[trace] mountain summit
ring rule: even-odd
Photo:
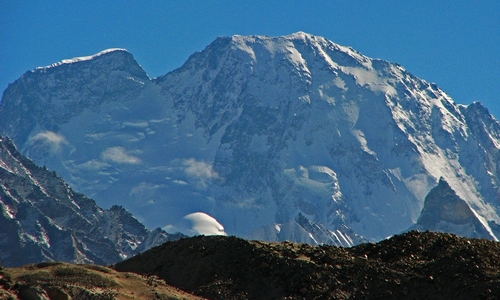
[[[466,106],[457,104],[435,84],[415,77],[399,65],[365,56],[351,48],[338,45],[324,38],[301,32],[286,36],[244,36],[220,37],[202,51],[193,54],[182,67],[151,81],[128,52],[116,51],[60,64],[26,73],[5,90],[0,107],[0,131],[14,140],[24,154],[56,171],[77,190],[89,195],[103,205],[120,203],[151,227],[166,226],[171,227],[185,216],[195,212],[203,212],[215,218],[230,235],[259,237],[259,232],[268,237],[350,246],[364,239],[378,240],[407,229],[418,221],[427,194],[442,177],[470,209],[490,226],[500,223],[498,192],[500,174],[497,168],[500,145],[500,125],[479,102]],[[494,240],[500,237],[492,230]]]
[[[34,70],[27,72],[18,80],[8,86],[4,92],[0,109],[2,117],[0,123],[3,132],[8,136],[15,138],[25,138],[40,124],[44,124],[45,129],[56,131],[72,118],[82,113],[85,109],[96,110],[105,102],[122,100],[128,97],[136,97],[140,91],[144,81],[149,81],[148,77],[129,52],[123,49],[109,49],[92,56],[69,59],[44,67],[39,67]],[[21,140],[14,139],[16,144],[20,144]],[[27,114],[31,118],[25,118]]]

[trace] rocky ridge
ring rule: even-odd
[[[422,231],[427,230],[452,233],[463,236],[478,238],[483,238],[493,240],[500,235],[499,227],[495,224],[487,224],[484,218],[474,213],[464,200],[463,201],[442,177],[437,186],[430,191],[425,200],[421,214],[415,225],[411,226],[409,230],[414,229]]]
[[[234,237],[195,237],[166,243],[113,266],[117,270],[158,276],[167,283],[198,295],[212,299],[496,299],[500,293],[500,243],[482,239],[467,239],[444,233],[410,231],[375,244],[367,243],[350,248],[343,248],[332,246],[314,246],[289,242],[271,243],[244,240]]]
[[[11,140],[0,136],[0,259],[2,266],[18,266],[23,264],[53,260],[80,263],[110,264],[131,256],[168,240],[180,237],[175,235],[169,235],[162,230],[150,231],[121,206],[113,206],[109,209],[102,209],[92,200],[81,194],[75,192],[59,177],[45,167],[39,167],[18,152]]]

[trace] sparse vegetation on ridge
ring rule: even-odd
[[[271,243],[244,240],[234,237],[197,237],[166,243],[116,265],[116,270],[158,275],[168,283],[201,296],[213,299],[496,299],[500,293],[500,243],[482,239],[461,238],[452,234],[413,231],[376,243],[369,243],[349,248],[342,248],[331,246],[314,246],[289,242]]]
[[[166,243],[111,267],[55,262],[44,262],[16,268],[4,268],[0,270],[0,299],[31,299],[32,295],[44,296],[49,299],[199,299],[203,297],[210,299],[457,299],[497,299],[500,294],[500,243],[483,239],[468,239],[445,233],[411,231],[377,243],[368,243],[349,248],[330,246],[314,246],[289,242],[275,243],[245,240],[229,236],[199,236]]]
[[[100,299],[104,300],[113,299],[199,299],[201,298],[191,295],[171,286],[166,285],[164,281],[154,276],[145,276],[124,272],[119,272],[103,266],[54,262],[43,262],[38,264],[32,264],[17,268],[5,268],[0,271],[0,299]]]

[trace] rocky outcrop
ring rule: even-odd
[[[466,237],[477,238],[484,238],[498,241],[497,237],[500,233],[496,228],[499,227],[493,225],[497,223],[486,224],[484,219],[473,212],[465,200],[460,198],[442,177],[437,186],[430,191],[425,200],[423,209],[419,218],[416,224],[410,228],[422,231],[428,230],[442,232],[447,232]]]

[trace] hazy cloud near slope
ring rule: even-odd
[[[202,161],[198,161],[193,158],[189,158],[182,161],[182,165],[185,167],[184,172],[189,178],[195,180],[198,188],[205,189],[211,180],[219,178],[218,174],[213,170],[213,166],[206,162]]]
[[[106,161],[110,161],[118,163],[131,164],[137,164],[141,162],[141,160],[137,157],[131,155],[126,152],[124,148],[120,147],[112,147],[107,149],[101,153],[101,158]]]
[[[30,143],[33,144],[39,142],[46,146],[49,151],[53,154],[58,154],[61,150],[63,145],[70,145],[64,136],[51,131],[41,131],[34,136],[30,138]]]

